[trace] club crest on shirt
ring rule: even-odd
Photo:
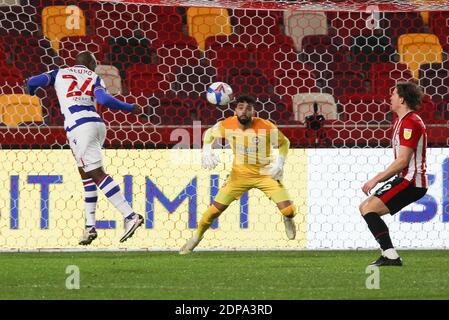
[[[403,133],[404,139],[409,140],[411,138],[412,134],[412,129],[404,128],[404,132]]]

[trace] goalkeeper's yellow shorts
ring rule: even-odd
[[[275,180],[270,176],[263,175],[252,177],[236,177],[232,173],[227,179],[223,187],[218,192],[214,200],[219,203],[225,205],[229,205],[235,200],[239,199],[245,192],[253,188],[257,188],[263,192],[273,201],[277,203],[289,200],[291,199],[287,191],[280,181]]]

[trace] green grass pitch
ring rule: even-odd
[[[182,256],[174,252],[96,252],[62,253],[0,253],[0,299],[161,299],[165,300],[268,299],[281,300],[300,299],[449,299],[449,251],[399,251],[405,263],[403,267],[380,267],[380,289],[367,289],[365,283],[370,274],[366,273],[367,264],[378,257],[378,251],[276,251],[234,252],[200,252]],[[80,271],[80,290],[66,290],[66,267],[70,265],[77,265]]]

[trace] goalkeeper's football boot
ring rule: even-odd
[[[79,242],[80,245],[88,245],[93,242],[92,241],[96,239],[98,235],[96,231],[95,227],[89,227],[84,230],[84,233],[82,238]]]
[[[396,259],[390,259],[382,255],[375,261],[371,263],[371,265],[378,266],[403,266],[403,263],[401,258],[399,257]]]
[[[180,248],[179,254],[183,255],[191,253],[194,249],[200,242],[202,240],[202,236],[200,239],[195,233],[184,245],[181,249]]]
[[[283,219],[285,227],[285,231],[287,236],[289,240],[291,240],[295,239],[296,235],[296,226],[293,218],[291,218],[283,216]]]
[[[139,214],[133,214],[131,218],[126,218],[125,221],[125,232],[122,237],[121,236],[120,242],[125,242],[128,238],[132,237],[137,228],[141,226],[143,224],[144,220],[143,216]]]

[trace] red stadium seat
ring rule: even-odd
[[[327,12],[327,17],[329,22],[332,29],[336,31],[336,37],[338,37],[342,43],[348,46],[350,45],[351,39],[352,37],[357,36],[363,33],[371,30],[367,28],[367,21],[369,21],[370,13],[362,12]]]
[[[438,12],[430,12],[430,18],[429,16],[430,24],[430,32],[438,36],[440,43],[443,47],[444,51],[449,52],[449,11],[440,11]]]
[[[369,78],[372,83],[372,94],[377,97],[382,97],[386,98],[390,96],[393,89],[398,81],[409,81],[413,79],[411,71],[403,64],[388,62],[390,63],[378,63],[371,66],[370,74]]]
[[[69,66],[73,66],[75,62],[76,55],[80,52],[88,50],[94,54],[99,65],[105,60],[105,52],[109,52],[109,48],[102,38],[94,35],[95,36],[84,36],[70,37],[62,38],[60,46],[59,54],[63,61],[64,65]]]
[[[298,62],[292,64],[289,68],[280,68],[275,70],[275,76],[277,81],[275,89],[276,94],[282,97],[286,95],[292,97],[298,93],[302,93],[317,92],[316,82],[316,78],[312,70],[307,66]]]
[[[348,70],[337,70],[333,72],[333,78],[329,82],[330,87],[333,89],[333,93],[334,97],[338,100],[343,97],[350,98],[351,96],[355,96],[367,93],[371,90],[371,84],[364,74],[358,71]]]
[[[26,78],[58,67],[59,62],[56,54],[52,48],[50,43],[47,39],[29,35],[9,35],[4,38],[4,47],[6,54],[11,56],[15,67],[21,71]]]
[[[144,14],[144,23],[141,27],[145,32],[146,38],[152,40],[152,44],[156,40],[160,43],[167,43],[177,42],[190,38],[183,31],[183,26],[182,17],[178,11],[180,8],[165,6],[151,6],[151,14]]]
[[[402,34],[415,33],[425,33],[424,25],[421,17],[418,12],[396,12],[392,13],[385,13],[385,17],[386,25],[384,26],[386,35],[390,37],[391,41],[391,45],[396,48],[397,47],[398,39]]]
[[[350,97],[342,97],[338,99],[343,108],[343,114],[340,118],[347,123],[356,123],[379,124],[389,124],[393,118],[390,109],[390,104],[389,99],[376,99],[369,95],[360,95],[358,96],[354,95]]]
[[[184,38],[175,40],[167,39],[159,40],[152,43],[152,47],[156,52],[156,53],[159,58],[159,63],[169,66],[198,65],[201,58],[201,53],[194,39],[190,37],[186,37]]]
[[[5,63],[2,60],[0,63],[0,80],[2,81],[6,79],[10,80],[14,79],[18,82],[21,83],[25,80],[22,74],[18,68],[14,65]]]
[[[243,35],[271,35],[275,37],[279,35],[283,35],[283,11],[272,11],[248,9],[234,9],[232,13],[232,18],[231,22],[235,29],[236,34]]]
[[[133,65],[127,72],[126,83],[128,88],[131,93],[137,95],[141,94],[150,95],[154,93],[165,92],[169,91],[172,83],[174,79],[174,75],[167,70],[165,66],[161,65],[148,64],[142,64],[140,65]]]

